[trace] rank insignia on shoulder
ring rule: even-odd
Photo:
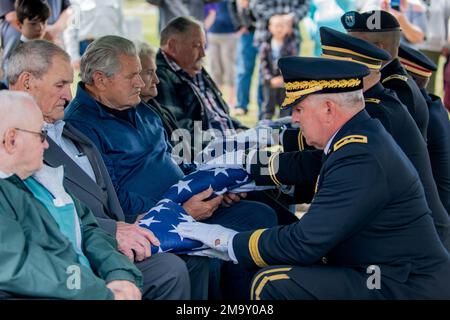
[[[384,83],[394,79],[397,79],[402,81],[407,82],[408,78],[407,76],[396,74],[394,74],[389,76],[383,80],[382,79],[382,83]]]
[[[350,135],[341,139],[337,142],[335,143],[333,147],[333,151],[336,151],[346,145],[352,143],[359,143],[366,144],[368,143],[368,139],[367,136],[359,135]]]
[[[380,99],[370,98],[366,98],[365,101],[367,103],[371,103],[378,104],[382,101]]]

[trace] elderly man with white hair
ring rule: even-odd
[[[63,183],[63,167],[51,168],[43,165],[43,153],[48,146],[42,113],[33,99],[26,93],[4,91],[0,93],[0,132],[3,142],[0,146],[0,291],[8,297],[75,299],[141,299],[142,276],[138,269],[123,255],[116,250],[116,244],[113,238],[99,228],[93,213],[64,190]]]

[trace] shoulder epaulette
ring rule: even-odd
[[[382,79],[382,83],[384,83],[393,79],[397,79],[402,81],[407,82],[408,78],[407,76],[396,74],[392,74],[394,75],[391,75],[383,80]]]
[[[378,104],[382,101],[379,99],[371,98],[367,98],[366,97],[365,102]]]
[[[368,143],[368,139],[367,136],[359,135],[351,135],[344,137],[334,144],[333,149],[333,151],[336,151],[346,145],[352,143],[359,143],[366,144]]]

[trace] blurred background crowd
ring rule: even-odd
[[[109,34],[125,36],[131,40],[144,40],[155,48],[159,48],[159,31],[175,16],[190,15],[203,22],[207,37],[205,66],[222,93],[231,109],[231,113],[248,126],[254,125],[258,120],[282,117],[277,107],[283,99],[282,80],[276,63],[280,57],[293,55],[316,56],[321,55],[319,28],[325,26],[344,31],[339,18],[349,10],[364,11],[381,8],[393,14],[400,23],[403,33],[403,41],[420,50],[438,64],[439,70],[433,76],[428,86],[428,91],[442,97],[446,107],[450,110],[450,78],[448,25],[450,14],[450,0],[401,0],[397,7],[384,0],[279,0],[275,1],[253,0],[77,0],[48,0],[49,12],[39,12],[39,18],[29,21],[20,9],[20,1],[2,0],[0,5],[2,68],[6,68],[9,54],[20,42],[41,38],[53,41],[64,48],[70,54],[76,74],[79,69],[80,57],[88,45],[96,38]]]

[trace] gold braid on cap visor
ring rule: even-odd
[[[289,82],[285,84],[286,97],[281,107],[283,107],[292,103],[296,100],[305,95],[309,94],[325,89],[348,88],[357,87],[361,85],[361,80],[356,78],[356,79],[329,80],[313,80],[301,81]]]

